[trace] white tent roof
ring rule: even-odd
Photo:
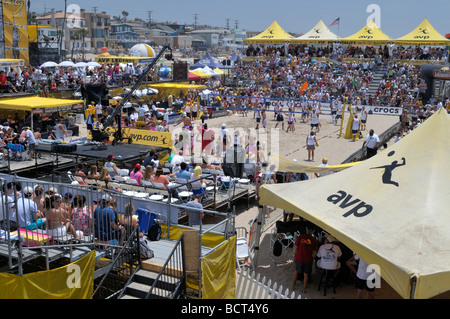
[[[330,31],[328,27],[324,24],[322,20],[320,20],[315,27],[310,30],[310,31],[299,37],[292,39],[289,43],[300,44],[312,43],[317,44],[328,44],[337,41],[341,38]]]
[[[445,109],[441,109],[401,140],[375,156],[343,171],[317,179],[285,184],[264,185],[261,189],[261,203],[290,211],[301,216],[332,234],[369,264],[377,264],[381,277],[404,298],[429,298],[450,290],[450,235],[450,165],[450,118]]]

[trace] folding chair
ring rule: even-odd
[[[245,266],[254,269],[254,265],[250,250],[248,243],[247,234],[247,229],[244,227],[236,227],[236,264],[238,269],[241,270]]]

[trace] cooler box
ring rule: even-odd
[[[24,246],[33,247],[46,245],[48,243],[52,245],[53,244],[53,240],[52,236],[49,236],[43,233],[39,233],[21,228],[20,231],[20,235],[23,240],[23,244]],[[15,232],[11,232],[11,237],[14,235],[18,236],[18,231],[13,231]]]

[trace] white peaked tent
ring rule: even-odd
[[[399,141],[375,156],[343,171],[320,178],[296,183],[265,185],[261,187],[261,203],[290,211],[301,216],[332,234],[369,264],[377,265],[381,276],[402,298],[429,298],[450,290],[450,165],[450,118],[445,109],[442,108],[412,132]]]
[[[290,41],[291,44],[328,44],[339,41],[340,37],[330,31],[328,27],[324,24],[321,19],[311,30],[299,37],[295,38]]]

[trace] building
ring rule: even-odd
[[[96,52],[99,52],[102,47],[112,47],[115,41],[110,37],[111,29],[111,20],[110,15],[105,12],[86,12],[85,9],[81,9],[80,14],[85,20],[89,32],[90,44],[91,48]]]
[[[83,32],[88,31],[85,19],[79,15],[73,20],[75,14],[66,13],[52,9],[50,14],[43,15],[36,18],[37,25],[47,26],[47,28],[38,28],[37,34],[38,34],[38,46],[50,47],[55,46],[55,40],[56,42],[56,46],[59,50],[59,40],[62,30],[64,34],[62,43],[61,44],[61,51],[63,56],[67,56],[74,50],[81,52],[90,52],[91,48],[91,40],[87,33],[83,36]],[[64,17],[65,16],[66,24],[64,27]]]
[[[219,29],[210,29],[206,30],[194,30],[187,33],[192,36],[194,40],[194,47],[197,48],[205,47],[207,49],[221,49],[227,51],[234,51],[243,48],[243,41],[247,36],[246,32],[241,30]]]
[[[111,23],[111,39],[115,41],[115,44],[124,48],[128,49],[137,44],[141,43],[141,34],[135,31],[133,25],[129,23],[123,22],[118,23]]]

